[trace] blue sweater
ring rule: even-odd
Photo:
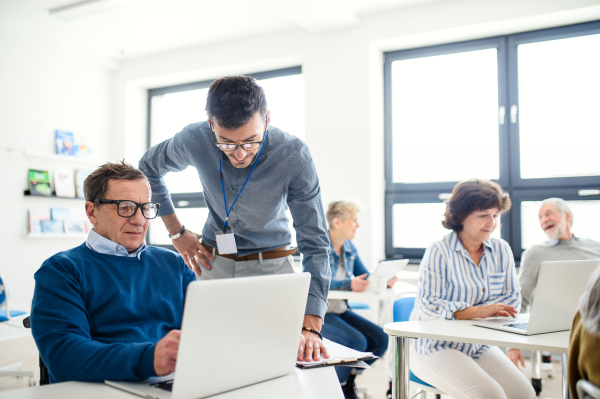
[[[141,255],[139,260],[134,257],[122,257],[96,253],[84,245],[57,254],[46,260],[35,274],[36,283],[31,312],[32,333],[42,358],[49,370],[51,382],[143,379],[156,375],[153,364],[155,344],[173,329],[180,329],[187,285],[196,278],[178,254],[162,248],[148,247]]]

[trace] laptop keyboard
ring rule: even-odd
[[[525,330],[527,330],[528,323],[514,323],[512,324],[505,324],[504,326],[520,329]]]
[[[150,384],[150,386],[154,386],[154,387],[158,388],[171,392],[172,390],[173,382],[174,380],[172,379],[170,380],[168,380],[156,383]]]

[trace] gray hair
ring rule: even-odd
[[[551,203],[556,209],[559,212],[563,215],[568,211],[571,215],[570,228],[573,224],[573,213],[568,205],[566,201],[560,198],[549,198],[544,200],[543,199],[542,205],[546,204],[547,203]]]
[[[590,278],[586,290],[580,299],[579,310],[585,329],[595,336],[600,337],[600,267],[598,267]]]

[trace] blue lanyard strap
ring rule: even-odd
[[[226,218],[223,229],[223,234],[226,234],[226,229],[228,225],[228,217],[230,213],[238,199],[245,187],[255,168],[258,163],[267,140],[268,129],[265,132],[265,136],[263,144],[256,160],[250,173],[242,187],[240,191],[233,202],[230,208],[228,210],[224,186],[224,180],[222,170],[222,160],[219,156],[219,161],[220,165],[219,169],[221,182],[222,186],[223,196],[226,213]]]

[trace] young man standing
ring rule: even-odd
[[[209,89],[206,108],[209,121],[190,124],[173,137],[149,149],[140,161],[139,168],[149,177],[154,200],[162,205],[159,213],[177,250],[200,279],[227,278],[293,272],[291,237],[285,212],[288,206],[293,218],[299,250],[304,255],[303,266],[312,276],[298,355],[299,360],[319,359],[321,350],[326,355],[326,349],[322,346],[320,332],[327,305],[327,296],[331,274],[328,261],[329,243],[318,178],[310,152],[304,142],[270,125],[270,117],[264,92],[253,77],[233,76],[216,80]],[[187,230],[177,216],[163,177],[166,173],[181,171],[192,165],[198,172],[209,214],[201,235]]]

